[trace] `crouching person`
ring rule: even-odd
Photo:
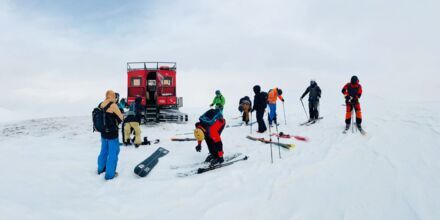
[[[252,103],[249,97],[248,96],[244,96],[246,97],[241,98],[239,102],[239,111],[242,112],[242,120],[247,126],[249,122],[249,114],[252,108]]]
[[[196,147],[196,151],[199,152],[201,151],[201,145],[204,139],[206,143],[210,154],[208,156],[205,161],[211,165],[220,164],[224,162],[223,155],[223,146],[221,138],[221,134],[225,126],[226,121],[223,117],[220,109],[211,109],[201,116],[198,121],[195,125],[196,128],[194,132],[194,135],[198,142],[198,144]]]
[[[124,132],[124,145],[131,145],[130,136],[133,130],[135,135],[134,143],[136,148],[138,148],[141,143],[142,145],[140,124],[142,116],[142,109],[141,104],[142,98],[138,96],[135,100],[135,102],[130,105],[129,110],[126,114],[126,119],[125,117],[123,125],[124,124],[123,128]]]
[[[123,119],[123,115],[116,104],[116,97],[115,92],[110,90],[106,92],[106,97],[104,101],[99,104],[99,109],[101,109],[104,115],[105,121],[104,125],[101,132],[101,148],[100,153],[98,157],[98,174],[105,173],[105,179],[108,180],[112,179],[117,176],[116,167],[117,169],[118,155],[120,150],[119,145],[119,140],[118,135],[119,125]]]

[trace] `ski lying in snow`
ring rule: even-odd
[[[277,136],[275,137],[286,139],[295,139],[301,141],[307,142],[308,140],[308,138],[301,136],[293,135],[285,134],[282,132],[278,133],[280,134],[274,133],[273,132],[272,136]]]
[[[300,126],[304,126],[304,125],[308,126],[314,124],[318,121],[322,119],[323,119],[323,117],[319,117],[319,118],[314,120],[310,120],[306,122],[302,123],[300,123]]]
[[[192,168],[203,165],[207,165],[210,163],[202,161],[204,162],[198,162],[190,164],[180,165],[178,165],[170,166],[170,169],[185,169]],[[237,158],[243,154],[241,153],[235,153],[235,154],[224,156],[224,162],[228,162],[236,158]]]
[[[235,127],[240,127],[244,125],[246,123],[243,122],[238,124],[232,125],[227,125],[226,128]],[[254,124],[257,123],[256,121],[254,122],[252,122],[244,126],[249,126]]]
[[[189,135],[193,134],[193,132],[189,132],[185,133],[181,133],[174,135],[176,136],[180,136]]]
[[[171,141],[181,142],[188,141],[196,141],[196,139],[194,138],[171,138]]]
[[[157,164],[160,158],[168,154],[170,152],[169,151],[161,147],[160,147],[150,156],[142,162],[135,167],[134,172],[137,175],[141,177],[146,177]]]
[[[220,168],[228,166],[240,161],[244,161],[248,159],[248,156],[244,156],[244,157],[239,159],[231,160],[227,162],[226,161],[220,164],[218,164],[211,166],[206,166],[197,168],[188,172],[178,173],[177,176],[180,177],[186,177],[204,173],[210,171]]]
[[[295,146],[294,144],[288,144],[280,143],[264,139],[265,138],[257,138],[249,136],[245,137],[251,140],[258,141],[259,141],[266,144],[272,144],[291,150],[293,150]]]

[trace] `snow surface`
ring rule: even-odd
[[[249,160],[200,175],[182,178],[175,175],[181,171],[170,169],[172,165],[182,165],[202,161],[208,155],[205,143],[200,154],[195,151],[193,142],[172,142],[168,139],[179,133],[192,132],[194,121],[186,124],[162,124],[150,127],[143,126],[143,135],[152,139],[161,138],[161,144],[139,147],[121,147],[118,166],[119,177],[111,181],[105,181],[103,177],[96,174],[96,161],[100,146],[99,133],[92,133],[90,117],[68,117],[40,119],[0,124],[0,172],[2,177],[0,183],[0,219],[357,219],[400,219],[440,219],[440,163],[439,156],[440,131],[439,102],[393,102],[367,98],[369,107],[364,106],[364,128],[368,133],[366,137],[356,133],[342,134],[344,107],[323,101],[321,111],[325,119],[310,127],[298,126],[306,119],[301,107],[289,112],[287,127],[280,114],[280,131],[308,137],[310,142],[291,141],[282,139],[282,143],[296,143],[296,148],[292,151],[281,149],[282,159],[278,159],[278,148],[273,147],[274,163],[270,164],[270,146],[248,140],[244,137],[250,133],[250,127],[226,128],[223,135],[225,154],[240,152],[249,156]],[[159,163],[147,178],[139,178],[132,172],[135,166],[160,146],[170,150],[170,154],[160,159]],[[225,115],[230,125],[238,123],[239,119],[230,119],[239,114],[230,110]],[[191,112],[192,119],[203,112]]]

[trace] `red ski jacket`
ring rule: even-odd
[[[343,87],[342,92],[346,98],[351,96],[356,101],[361,97],[362,93],[362,86],[358,83],[354,84],[350,83],[348,83]]]
[[[224,120],[226,119],[217,119],[213,124],[206,128],[201,125],[201,124],[196,127],[199,128],[205,133],[205,138],[209,138],[213,140],[215,144],[221,142],[221,134],[225,126],[226,121]],[[199,144],[201,144],[201,141],[199,141]]]

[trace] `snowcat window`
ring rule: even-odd
[[[165,86],[172,86],[172,79],[170,78],[166,78],[162,80],[162,85]]]
[[[141,78],[139,77],[135,77],[137,78],[132,78],[131,81],[131,86],[141,86]]]

